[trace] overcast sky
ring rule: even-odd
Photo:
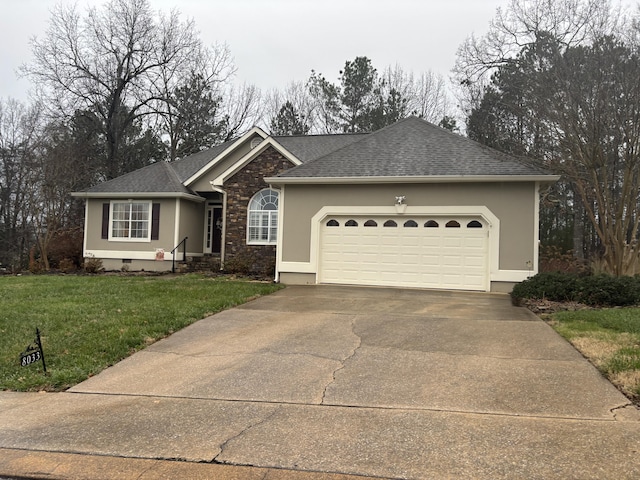
[[[448,76],[454,62],[457,48],[469,34],[484,34],[498,6],[506,6],[508,0],[150,0],[153,9],[166,11],[176,7],[184,18],[193,18],[205,43],[227,43],[237,66],[236,81],[253,83],[263,90],[284,86],[292,80],[306,80],[313,69],[334,81],[345,61],[360,56],[368,56],[378,70],[397,64],[416,74],[429,70]],[[30,87],[28,80],[18,78],[16,72],[20,65],[31,60],[30,39],[35,36],[43,37],[47,27],[51,9],[55,4],[69,0],[0,0],[0,98],[13,97],[25,101]],[[103,5],[104,0],[76,0],[82,10],[88,5]]]

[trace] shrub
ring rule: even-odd
[[[73,272],[78,268],[73,260],[68,258],[65,258],[59,261],[59,270],[65,273],[69,273]]]
[[[540,250],[540,255],[539,266],[540,272],[560,272],[582,274],[588,273],[589,269],[584,261],[582,261],[576,258],[572,250],[565,251],[556,246],[550,245],[552,246],[542,246]]]
[[[256,255],[251,252],[245,250],[237,253],[232,257],[228,258],[224,263],[224,271],[228,273],[242,275],[249,275],[255,272],[257,262]]]
[[[577,300],[582,303],[599,306],[625,306],[637,304],[640,300],[640,279],[636,277],[623,276],[617,277],[605,274],[601,274],[582,278],[579,283],[577,293]]]
[[[511,296],[514,304],[519,304],[521,299],[546,299],[554,301],[567,301],[575,298],[578,277],[576,274],[559,272],[547,272],[540,273],[514,286]]]
[[[103,264],[101,259],[93,257],[85,258],[84,265],[84,270],[88,273],[100,273],[103,269]]]
[[[44,267],[40,258],[36,258],[36,248],[35,246],[30,249],[29,254],[29,271],[34,274],[41,273],[44,271]]]
[[[543,299],[562,302],[567,301],[575,301],[594,306],[626,306],[640,303],[640,277],[631,277],[625,276],[617,277],[604,274],[589,276],[580,276],[575,274],[556,272],[548,272],[539,274],[516,285],[511,293],[512,302],[516,305],[521,304],[521,299]]]
[[[82,264],[83,228],[72,228],[56,232],[49,245],[48,250],[48,257],[52,267],[56,267],[63,271],[62,262],[69,259],[74,265],[75,268],[80,268]]]

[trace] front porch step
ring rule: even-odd
[[[206,255],[202,257],[188,257],[186,262],[176,262],[176,271],[180,273],[207,272],[216,271],[220,270],[220,255]]]

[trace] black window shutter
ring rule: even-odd
[[[108,239],[109,235],[109,212],[110,204],[108,203],[103,203],[102,207],[102,231],[101,238],[104,239]]]
[[[159,240],[160,208],[160,203],[153,203],[152,206],[151,232],[151,240]]]

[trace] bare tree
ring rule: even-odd
[[[315,104],[306,86],[303,82],[291,82],[282,90],[274,89],[267,93],[264,99],[264,121],[265,125],[270,127],[276,123],[279,115],[283,108],[289,103],[293,111],[298,117],[300,122],[306,126],[308,132],[313,132],[317,131],[314,127],[314,114]]]
[[[442,121],[445,117],[453,115],[446,82],[443,76],[437,74],[431,71],[422,72],[416,79],[412,73],[405,75],[399,67],[395,67],[393,71],[390,68],[384,72],[384,77],[391,87],[401,92],[404,97],[408,99],[407,109],[410,114],[414,115],[436,124]]]
[[[251,128],[261,123],[262,117],[263,107],[260,90],[254,85],[244,83],[238,87],[234,85],[229,85],[223,93],[223,98],[221,108],[223,118],[225,122],[224,133],[221,138],[225,141],[230,140],[237,137]]]
[[[478,105],[484,90],[496,69],[506,65],[514,59],[523,48],[533,44],[541,33],[549,34],[566,48],[594,40],[605,34],[620,31],[624,26],[624,17],[621,13],[621,7],[613,7],[610,0],[511,0],[505,10],[498,8],[495,17],[490,23],[488,32],[481,37],[469,36],[458,49],[456,61],[453,71],[456,84],[461,87],[455,90],[463,111],[468,112]]]
[[[5,101],[0,100],[0,264],[8,265],[11,270],[19,269],[23,266],[32,237],[30,218],[35,189],[33,179],[38,146],[40,141],[40,108],[34,105],[28,106],[11,98]]]
[[[200,42],[196,35],[192,20],[183,22],[175,10],[167,16],[153,14],[148,0],[111,0],[101,8],[89,8],[85,16],[81,15],[75,6],[58,5],[52,12],[49,28],[44,39],[32,39],[33,63],[23,66],[22,72],[32,78],[40,88],[47,105],[53,106],[68,117],[78,110],[90,110],[97,113],[106,142],[106,177],[112,178],[127,171],[126,159],[120,154],[125,130],[142,116],[153,112],[152,104],[159,99],[159,90],[165,70],[178,69],[184,63],[190,63],[194,53],[200,51]]]
[[[544,111],[556,130],[562,157],[555,167],[573,183],[602,248],[601,254],[608,271],[616,275],[635,274],[640,263],[640,251],[638,243],[640,231],[640,85],[640,56],[622,42],[612,37],[604,37],[590,46],[570,48],[558,59],[552,96]]]
[[[480,101],[469,113],[467,128],[471,137],[513,154],[533,157],[538,164],[563,175],[555,194],[565,196],[554,202],[543,202],[542,218],[565,231],[562,238],[571,240],[579,257],[583,247],[590,257],[601,256],[609,272],[616,275],[635,273],[640,261],[638,242],[640,234],[640,88],[640,60],[638,44],[629,43],[635,38],[620,17],[620,10],[611,9],[608,2],[565,0],[559,2],[512,0],[508,15],[498,15],[487,38],[494,41],[484,44],[475,43],[475,63],[463,56],[462,64],[468,67],[468,86],[474,87],[477,80],[488,82],[481,92]],[[520,49],[515,56],[510,51],[519,45]],[[481,76],[492,72],[490,82]],[[548,220],[562,214],[564,219]]]
[[[201,46],[193,55],[192,61],[166,64],[161,66],[158,80],[153,86],[158,89],[158,100],[155,102],[159,129],[168,137],[169,159],[174,160],[180,154],[191,153],[199,148],[209,148],[219,140],[218,136],[212,133],[204,138],[189,127],[197,122],[202,123],[201,132],[208,130],[215,132],[227,122],[220,110],[224,92],[236,70],[228,46],[224,44],[216,44],[207,48]],[[183,146],[186,142],[194,145],[186,150]]]

